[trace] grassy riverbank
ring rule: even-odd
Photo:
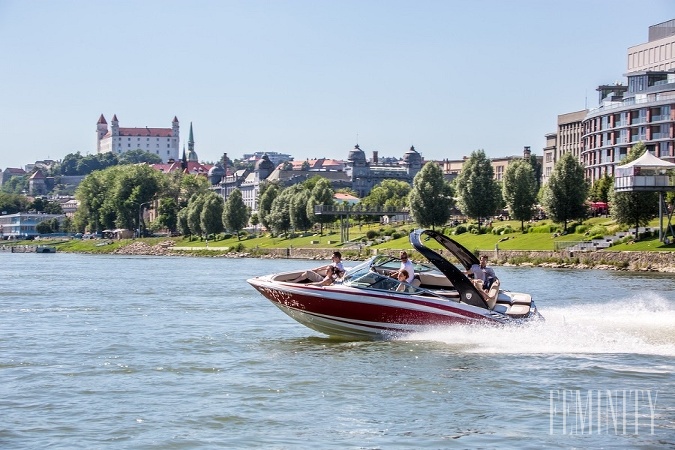
[[[414,228],[413,224],[384,225],[376,224],[354,225],[350,230],[350,242],[344,243],[340,241],[339,230],[329,229],[322,235],[308,233],[281,237],[271,237],[267,235],[248,235],[241,239],[226,235],[215,240],[208,240],[192,237],[126,239],[118,240],[103,239],[85,240],[76,239],[41,242],[56,246],[58,251],[102,254],[111,253],[133,243],[141,242],[150,247],[171,241],[174,247],[197,254],[211,255],[217,252],[233,252],[262,253],[267,249],[338,249],[346,251],[355,251],[409,249],[408,232]],[[494,229],[509,230],[504,234],[475,234],[468,231],[460,234],[452,234],[453,239],[472,251],[492,251],[497,245],[500,251],[554,251],[561,245],[566,243],[590,241],[589,231],[601,229],[612,230],[618,228],[609,218],[595,218],[587,220],[575,228],[584,232],[561,235],[548,230],[555,230],[555,225],[549,220],[535,222],[526,234],[520,231],[520,223],[513,221],[493,222]],[[649,236],[636,241],[629,237],[620,243],[599,251],[606,253],[622,251],[675,251],[675,244],[666,245],[659,241],[657,237]],[[445,231],[451,234],[458,229],[449,228]],[[380,235],[372,239],[367,238],[375,233]],[[657,227],[659,222],[654,220],[651,226]],[[19,243],[36,244],[36,240]]]

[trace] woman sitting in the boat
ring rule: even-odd
[[[328,275],[329,268],[331,268],[331,277],[334,279],[341,277],[345,272],[344,266],[341,261],[341,253],[338,251],[334,251],[332,257],[332,263],[328,265],[318,267],[304,272],[299,276],[288,282],[300,282],[306,280],[315,283],[322,283]]]

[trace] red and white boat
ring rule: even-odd
[[[404,284],[402,292],[400,282],[388,276],[389,272],[400,268],[400,259],[383,255],[376,256],[347,271],[342,282],[326,286],[292,282],[300,272],[285,272],[252,278],[247,281],[264,296],[292,318],[310,328],[326,335],[354,339],[380,339],[455,324],[504,324],[543,319],[529,294],[511,292],[501,289],[499,279],[486,292],[463,273],[479,261],[476,256],[455,241],[440,233],[430,230],[415,230],[410,235],[410,243],[432,264],[428,265],[416,264],[416,280],[411,284]],[[422,241],[435,240],[443,249],[440,253],[427,247]],[[459,268],[443,256],[446,252],[453,256],[464,269]]]

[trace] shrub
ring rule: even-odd
[[[588,231],[590,227],[588,226],[590,225],[580,225],[575,228],[575,233],[580,234],[582,234]]]
[[[366,237],[370,240],[372,240],[380,236],[380,234],[378,231],[374,230],[369,230],[368,232],[367,230]]]
[[[392,239],[399,239],[405,236],[406,235],[398,232],[395,232],[391,235]]]
[[[466,225],[462,225],[464,224],[457,226],[454,231],[455,236],[456,235],[459,235],[467,232],[467,228]]]
[[[599,225],[595,225],[587,231],[588,234],[593,236],[597,236],[604,237],[604,236],[609,234],[605,226]]]
[[[552,233],[557,231],[557,227],[555,225],[551,224],[545,224],[547,225],[542,225],[534,227],[529,227],[528,230],[529,233]]]

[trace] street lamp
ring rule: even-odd
[[[142,221],[143,223],[142,216],[143,205],[148,205],[152,202],[144,202],[139,204],[139,214],[138,233],[138,238],[142,237]]]

